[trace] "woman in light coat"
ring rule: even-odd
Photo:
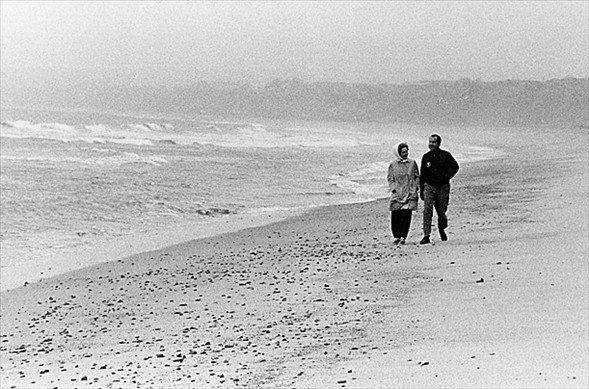
[[[394,148],[394,160],[389,164],[387,179],[391,195],[389,208],[391,212],[391,231],[393,235],[395,244],[404,244],[410,228],[413,210],[417,210],[419,190],[419,169],[415,160],[408,158],[409,150],[407,143],[398,143]]]

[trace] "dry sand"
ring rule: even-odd
[[[322,208],[284,221],[190,242],[65,274],[1,293],[1,388],[171,387],[194,388],[217,387],[351,388],[398,387],[589,387],[588,216],[588,139],[586,129],[528,137],[511,134],[495,141],[507,151],[507,158],[464,165],[454,183],[450,208],[449,241],[419,246],[421,212],[416,213],[408,245],[395,247],[388,231],[387,200]]]

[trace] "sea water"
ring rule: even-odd
[[[258,119],[247,120],[147,114],[35,110],[3,108],[1,112],[0,145],[1,222],[0,233],[0,265],[4,268],[91,249],[98,253],[109,243],[124,242],[132,236],[151,236],[165,230],[169,235],[161,235],[158,246],[175,243],[175,230],[182,241],[199,236],[197,229],[213,220],[232,220],[237,229],[247,215],[294,214],[316,206],[366,201],[387,196],[386,174],[395,142],[406,141],[410,146],[410,156],[418,161],[427,149],[427,138],[435,128],[382,123],[301,122]],[[451,138],[443,142],[461,163],[497,156],[499,151]],[[134,247],[132,251],[141,251],[142,247]]]

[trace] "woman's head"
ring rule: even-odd
[[[407,159],[409,154],[409,148],[407,144],[408,143],[400,143],[397,148],[397,152],[399,156],[403,159]]]

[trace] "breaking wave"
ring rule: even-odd
[[[315,128],[301,126],[284,128],[268,128],[264,125],[253,123],[223,122],[187,122],[177,126],[165,122],[161,123],[147,122],[115,126],[106,124],[70,125],[62,123],[33,123],[23,120],[5,121],[1,123],[0,136],[14,138],[31,138],[48,139],[66,142],[109,143],[135,145],[139,146],[159,144],[182,145],[208,145],[233,148],[279,148],[283,147],[312,148],[346,148],[380,143],[365,134],[325,128]]]

